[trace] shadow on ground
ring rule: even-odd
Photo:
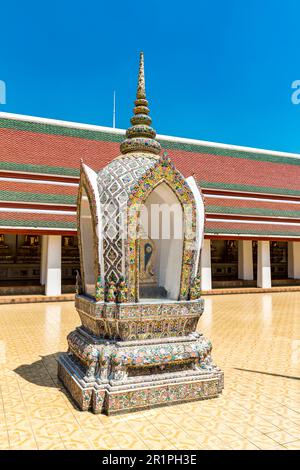
[[[57,376],[57,360],[61,353],[62,352],[57,352],[57,353],[44,356],[40,356],[40,359],[36,361],[31,364],[24,364],[14,369],[15,374],[16,373],[25,380],[36,385],[48,387],[62,388],[62,385]]]
[[[68,399],[70,403],[74,406],[74,408],[78,409],[71,396],[65,388],[62,383],[58,378],[57,373],[57,360],[62,353],[63,352],[57,352],[57,353],[44,356],[40,356],[40,359],[36,361],[31,364],[24,364],[14,369],[14,372],[20,376],[23,379],[33,384],[43,387],[51,387],[56,388],[62,392]]]
[[[277,377],[285,378],[295,380],[300,380],[300,377],[284,375],[280,374],[267,372],[261,371],[252,370],[239,368],[235,368],[235,370],[236,370],[253,373],[267,375]]]

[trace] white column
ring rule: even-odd
[[[43,235],[42,237],[41,235],[41,250],[40,269],[40,283],[41,285],[45,285],[46,281],[47,265],[47,249],[48,237],[47,235]]]
[[[53,235],[49,235],[47,242],[47,270],[45,292],[46,296],[55,296],[61,294],[61,236]]]
[[[204,239],[202,248],[201,253],[201,289],[206,291],[212,289],[212,282],[211,261],[211,243],[210,239]]]
[[[238,278],[244,280],[253,280],[253,265],[252,244],[252,240],[239,240],[238,243]]]
[[[288,242],[288,277],[291,278],[296,279],[300,279],[300,242]]]
[[[257,252],[257,286],[264,288],[271,288],[271,274],[270,251],[270,246],[269,241],[258,241]]]
[[[293,242],[288,242],[288,278],[292,278],[294,277],[293,254]]]
[[[293,275],[294,279],[300,279],[300,242],[293,242]]]

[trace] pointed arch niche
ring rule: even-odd
[[[143,252],[144,232],[152,237],[156,230],[159,234],[153,241],[156,253],[153,260],[151,269],[157,277],[157,283],[168,292],[161,294],[158,298],[164,297],[175,300],[188,300],[193,268],[197,252],[196,241],[196,205],[193,193],[181,174],[168,157],[162,155],[154,167],[150,168],[140,179],[137,185],[132,188],[128,203],[128,227],[126,273],[128,284],[129,301],[135,302],[139,301],[140,293],[142,298],[152,298],[149,293],[145,295],[140,288],[142,278],[140,270]],[[156,228],[150,212],[150,222],[148,209],[148,223],[145,217],[143,208],[157,203],[165,205],[167,209],[174,208],[170,211],[166,210],[165,214],[170,214],[167,218],[160,214]],[[162,231],[168,217],[170,221],[170,237],[166,236]],[[178,222],[181,218],[183,235],[178,235],[181,228]],[[140,225],[140,231],[136,230]]]
[[[165,298],[174,300],[178,300],[180,293],[181,270],[182,264],[184,233],[183,235],[183,212],[181,204],[177,196],[167,183],[163,182],[154,188],[144,203],[141,213],[141,227],[139,245],[139,298]]]

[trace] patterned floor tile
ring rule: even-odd
[[[268,438],[269,437],[280,444],[286,444],[295,440],[297,437],[284,431],[275,431],[277,432],[272,432],[267,434]]]
[[[284,447],[289,450],[298,450],[299,452],[300,448],[300,440],[296,440],[298,441],[291,442],[287,444],[284,444]]]
[[[31,449],[161,449],[286,449],[300,449],[300,393],[299,389],[300,363],[294,359],[292,353],[300,326],[300,318],[296,306],[300,304],[300,292],[216,296],[209,298],[211,313],[206,318],[205,311],[199,323],[199,329],[212,340],[214,361],[225,371],[225,390],[218,399],[183,404],[124,415],[110,417],[79,412],[57,379],[57,356],[67,348],[66,335],[80,323],[72,301],[55,305],[60,314],[51,318],[51,329],[49,329],[49,315],[44,315],[48,304],[10,305],[2,306],[0,314],[0,331],[6,346],[5,362],[0,365],[0,448]],[[267,294],[268,312],[265,307]]]

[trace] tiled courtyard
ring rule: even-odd
[[[7,449],[283,449],[300,449],[300,292],[285,293],[207,296],[205,312],[199,323],[199,328],[213,343],[213,359],[225,371],[225,390],[220,398],[208,401],[196,402],[118,416],[109,417],[78,411],[63,390],[56,376],[56,358],[60,351],[66,351],[66,336],[80,322],[72,302],[12,305],[0,305],[0,449]]]

